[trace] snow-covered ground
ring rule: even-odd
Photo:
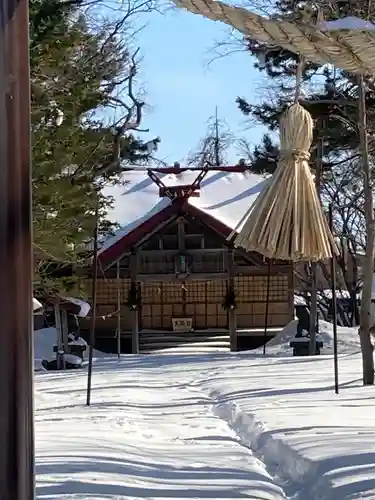
[[[312,358],[292,358],[287,344],[293,331],[289,328],[267,347],[266,358],[259,351],[235,354],[223,352],[158,354],[143,356],[125,356],[119,363],[115,357],[96,359],[93,377],[92,406],[86,407],[86,370],[36,373],[36,409],[37,499],[41,500],[204,499],[273,499],[316,500],[375,499],[375,387],[361,387],[361,361],[356,330],[339,328],[339,349],[340,395],[335,395],[333,389],[333,365],[331,353]],[[327,345],[324,351],[330,353],[332,334],[330,324],[321,323],[321,334]]]

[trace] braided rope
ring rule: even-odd
[[[279,19],[267,19],[241,7],[234,7],[217,0],[173,0],[177,6],[210,19],[223,22],[235,28],[247,36],[270,45],[278,46],[300,55],[306,60],[322,65],[329,63],[349,72],[358,74],[369,73],[375,73],[375,30],[337,30],[330,32],[321,31],[311,23],[299,22],[291,22]]]

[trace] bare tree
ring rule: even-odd
[[[225,121],[218,118],[217,109],[215,115],[209,118],[206,135],[202,138],[197,147],[197,148],[189,153],[187,160],[188,165],[204,166],[206,165],[217,166],[225,164],[227,160],[227,153],[230,146],[233,142],[233,136],[228,127]]]

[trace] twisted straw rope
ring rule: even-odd
[[[235,28],[247,36],[270,45],[277,45],[302,56],[307,60],[321,65],[329,63],[352,73],[375,73],[375,31],[367,30],[338,30],[331,32],[320,31],[316,26],[306,23],[290,22],[278,19],[267,19],[243,8],[231,6],[217,0],[173,0],[176,6],[183,8],[193,13],[202,15],[210,19],[223,22]]]

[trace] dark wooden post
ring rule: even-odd
[[[139,354],[139,311],[138,307],[132,311],[132,354]],[[136,286],[138,293],[137,277],[138,261],[138,257],[136,252],[132,252],[130,258],[130,264],[131,282],[132,286]]]
[[[237,333],[237,329],[236,312],[235,308],[231,309],[228,309],[229,335],[230,333],[230,347],[231,351],[238,351]],[[235,268],[234,253],[234,249],[231,247],[229,247],[226,256],[226,265],[228,276],[228,289],[234,289]]]
[[[117,284],[116,282],[117,287],[116,291],[117,299],[117,353],[119,359],[121,355],[121,286],[122,282],[120,276],[120,259],[119,259],[116,264],[116,272]]]
[[[69,353],[69,333],[68,318],[68,314],[67,312],[64,308],[62,311],[61,327],[62,329],[62,334],[63,348],[65,353]]]
[[[337,294],[336,285],[336,257],[333,253],[331,260],[331,280],[332,302],[333,329],[334,355],[334,377],[335,393],[339,395],[339,384],[338,363],[337,322],[337,301],[336,292]],[[329,209],[328,216],[330,229],[333,235],[333,210],[332,203],[329,203]]]
[[[263,349],[263,355],[266,355],[266,349],[268,328],[269,318],[269,305],[270,287],[271,275],[272,263],[272,259],[268,258],[267,273],[267,278],[266,299],[265,315],[264,322],[264,337],[263,342],[264,340]]]
[[[63,336],[62,329],[61,312],[59,304],[56,302],[54,305],[55,322],[56,330],[56,352],[57,370],[65,368],[64,358],[63,353],[64,349],[63,348]]]
[[[288,265],[288,314],[290,314],[289,319],[290,317],[289,321],[292,321],[294,319],[295,315],[294,293],[295,289],[295,277],[294,272],[295,268],[295,264],[291,262],[289,267]]]
[[[180,256],[184,253],[185,249],[185,226],[183,218],[181,217],[178,221],[178,249]],[[183,281],[181,282],[182,290],[182,316],[186,318],[186,293],[185,282]]]
[[[0,398],[2,406],[0,414],[0,498],[5,500],[31,500],[35,498],[34,473],[33,363],[32,294],[31,195],[30,140],[30,98],[28,20],[28,0],[0,0],[0,263],[0,316],[2,320],[0,359]]]

